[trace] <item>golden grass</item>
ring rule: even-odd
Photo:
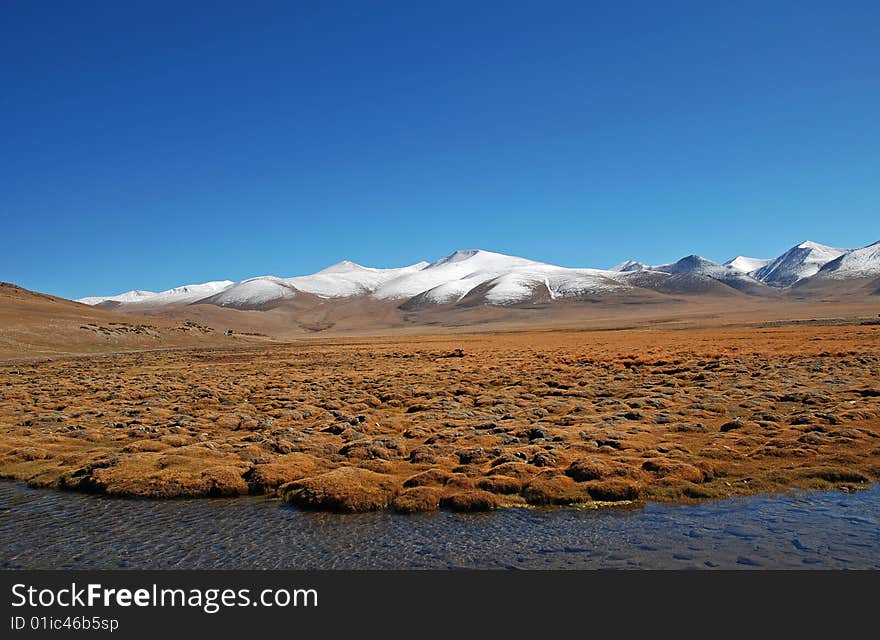
[[[152,352],[40,362],[0,364],[0,476],[43,486],[128,496],[236,496],[247,492],[275,495],[305,508],[348,512],[381,509],[410,513],[444,508],[471,511],[530,504],[536,506],[654,500],[685,502],[796,487],[854,489],[880,478],[880,326],[807,326],[794,328],[709,329],[581,332],[551,331],[410,339],[382,338],[282,344],[238,349]]]

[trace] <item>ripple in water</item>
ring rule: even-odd
[[[722,500],[693,506],[651,504],[640,510],[554,511],[511,509],[489,514],[467,515],[445,512],[412,516],[378,513],[343,515],[305,512],[262,498],[158,501],[110,498],[27,488],[4,482],[0,486],[0,568],[275,569],[382,569],[477,568],[545,569],[634,568],[837,568],[880,569],[880,486],[849,495],[837,491]]]

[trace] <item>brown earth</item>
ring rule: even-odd
[[[192,315],[179,318],[148,317],[100,309],[61,298],[27,290],[12,284],[0,282],[0,360],[45,358],[71,354],[83,354],[155,349],[180,348],[234,343],[244,337],[228,338],[211,326],[200,322]]]
[[[437,509],[483,510],[506,506],[593,505],[649,500],[687,501],[800,487],[854,489],[880,479],[880,326],[833,320],[836,309],[812,319],[805,306],[801,314],[738,315],[735,308],[712,319],[676,320],[668,309],[670,329],[564,330],[448,335],[347,338],[264,343],[222,342],[217,332],[176,330],[183,318],[155,320],[161,334],[207,346],[0,363],[0,475],[32,484],[122,495],[161,497],[272,494],[305,508],[352,511],[392,508],[405,513]],[[167,340],[128,331],[118,338],[82,329],[71,330],[91,351],[170,346]],[[109,315],[89,316],[86,320],[111,328]],[[632,311],[634,324],[661,326]],[[88,315],[89,308],[77,305],[63,313]],[[126,315],[130,327],[149,324]],[[720,322],[763,326],[704,326]],[[37,351],[52,348],[42,336]],[[5,317],[2,333],[13,343]]]
[[[327,301],[307,294],[257,310],[240,310],[204,304],[186,305],[155,309],[146,306],[102,308],[93,307],[0,282],[0,360],[30,360],[49,357],[195,347],[234,348],[280,340],[389,336],[416,339],[422,334],[451,335],[545,328],[580,330],[656,328],[679,329],[714,327],[757,327],[778,324],[856,324],[878,320],[880,298],[865,294],[863,283],[857,295],[806,296],[802,299],[770,299],[744,295],[728,287],[733,294],[725,296],[699,295],[664,296],[650,291],[633,291],[624,295],[612,294],[590,300],[529,304],[510,307],[448,305],[407,310],[399,301],[378,301],[365,297]]]
[[[284,340],[307,338],[366,336],[415,336],[427,333],[441,334],[557,328],[562,329],[683,328],[697,326],[754,326],[769,322],[848,322],[876,318],[880,308],[880,299],[870,295],[771,299],[744,295],[728,287],[732,294],[728,296],[698,295],[667,296],[646,291],[604,295],[591,300],[559,301],[503,307],[484,305],[479,306],[439,305],[411,309],[400,301],[383,301],[362,297],[339,300],[322,300],[313,296],[301,295],[297,298],[272,304],[261,310],[240,310],[203,304],[140,310],[137,315],[129,310],[130,317],[180,321],[193,320],[222,334],[227,328],[239,333],[261,334]]]

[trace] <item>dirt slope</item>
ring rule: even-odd
[[[169,319],[144,317],[99,309],[64,299],[28,290],[9,283],[0,283],[0,360],[22,358],[176,347],[205,346],[219,342],[222,337],[208,328]]]

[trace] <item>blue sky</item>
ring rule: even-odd
[[[480,247],[570,266],[608,267],[629,257],[658,264],[695,252],[720,261],[742,254],[770,258],[806,238],[839,246],[862,246],[880,239],[880,4],[873,2],[292,2],[40,2],[5,0],[0,5],[0,279],[65,297],[114,293],[133,288],[163,289],[188,282],[309,273],[344,258],[373,266],[394,266],[439,258],[455,249]]]

